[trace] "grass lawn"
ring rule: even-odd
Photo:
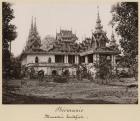
[[[3,104],[136,104],[138,100],[138,91],[137,87],[127,88],[127,85],[134,84],[138,84],[131,78],[122,78],[124,79],[117,80],[113,80],[107,84],[98,84],[85,79],[82,81],[77,81],[73,79],[69,80],[69,82],[65,83],[47,82],[49,81],[45,80],[39,84],[38,80],[26,80],[27,84],[21,86],[21,80],[11,80],[8,82],[9,88],[7,89],[9,93],[5,93],[5,91],[3,91]]]

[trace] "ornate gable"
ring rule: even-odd
[[[56,41],[53,45],[53,49],[52,47],[49,51],[58,52],[77,52],[78,50],[78,46],[75,42],[77,39],[76,35],[71,32],[73,31],[67,30],[60,30],[60,33],[57,33],[56,36]]]
[[[106,43],[110,42],[109,41],[108,37],[107,39],[106,33],[107,32],[103,31],[103,26],[101,24],[100,16],[99,15],[99,11],[98,11],[96,23],[94,34],[93,32],[92,35],[93,42],[94,40],[96,44],[95,45],[96,47],[94,48],[101,48],[106,46]]]

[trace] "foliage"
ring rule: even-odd
[[[119,73],[119,77],[124,78],[128,78],[130,76],[128,72],[124,70],[123,70]]]
[[[125,61],[126,61],[128,66],[130,66],[134,64],[136,60],[137,59],[135,59],[138,54],[138,3],[136,2],[120,2],[122,3],[118,3],[112,7],[112,16],[113,14],[112,24],[116,27],[115,31],[116,29],[117,34],[121,36],[120,43],[122,50],[123,48],[123,53],[125,57]]]
[[[10,68],[9,70],[10,65],[10,61],[9,63],[10,57],[10,53],[8,49],[3,49],[2,52],[2,66],[3,72],[2,70],[3,76],[3,78],[8,78],[10,73]]]
[[[57,71],[55,70],[52,71],[52,76],[54,76],[58,75]]]
[[[77,66],[76,64],[77,72],[76,70],[76,75],[78,80],[82,80],[82,78],[91,79],[92,79],[92,76],[90,72],[88,71],[87,66],[86,64],[78,64]]]
[[[93,79],[93,75],[91,74],[89,70],[92,68],[96,68],[96,78],[107,79],[107,78],[111,78],[112,74],[112,71],[111,60],[107,60],[107,56],[103,55],[102,57],[100,54],[100,60],[99,62],[95,62],[88,67],[86,66],[89,66],[85,64],[81,64],[77,65],[77,75],[76,73],[78,80],[81,80],[82,78]]]
[[[3,78],[9,78],[10,76],[11,60],[10,62],[11,57],[10,59],[11,53],[9,51],[9,42],[13,41],[16,37],[17,36],[16,33],[15,29],[16,29],[15,25],[13,25],[10,23],[11,21],[14,17],[13,13],[13,9],[11,9],[11,4],[6,2],[2,2],[2,46],[3,44],[2,49],[2,55],[3,59],[2,57],[3,73]]]
[[[94,64],[95,67],[97,71],[97,78],[106,79],[111,78],[112,72],[111,60],[109,60],[108,61],[107,56],[100,56],[100,61],[95,63]]]
[[[10,70],[10,78],[21,78],[21,72],[20,74],[21,70],[21,63],[18,57],[14,58],[16,57],[11,57],[11,61],[10,66],[11,67]]]
[[[62,72],[62,76],[67,76],[67,78],[70,74],[71,73],[67,70],[66,70]]]
[[[60,76],[58,75],[53,77],[53,81],[59,83],[64,83],[68,81],[68,78],[65,76]]]
[[[5,43],[6,43],[11,41],[15,39],[16,37],[16,33],[15,29],[16,29],[15,25],[13,25],[9,22],[14,18],[13,11],[13,9],[11,9],[11,3],[3,2],[2,5],[2,27],[3,31],[2,29],[3,40],[2,38],[4,44]]]
[[[30,79],[35,79],[36,77],[35,70],[32,66],[30,69]]]
[[[39,72],[38,70],[38,75],[39,81],[43,81],[44,75],[44,70],[40,70]],[[35,74],[35,72],[34,68],[31,68],[31,70],[30,74],[31,74],[32,72],[32,76],[30,75],[30,79],[31,78],[33,78],[33,74]]]

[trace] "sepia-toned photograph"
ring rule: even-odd
[[[76,3],[38,3],[23,3],[18,2],[13,3],[7,2],[2,2],[2,104],[138,104],[138,2],[124,2],[102,3],[99,4],[95,3],[88,3],[84,4]]]

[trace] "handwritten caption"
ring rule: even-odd
[[[55,108],[53,113],[49,114],[44,114],[44,118],[51,119],[75,119],[75,120],[87,118],[84,113],[85,113],[85,110],[80,107],[78,108],[73,109],[75,108],[68,108],[60,106],[56,107],[58,108]]]

